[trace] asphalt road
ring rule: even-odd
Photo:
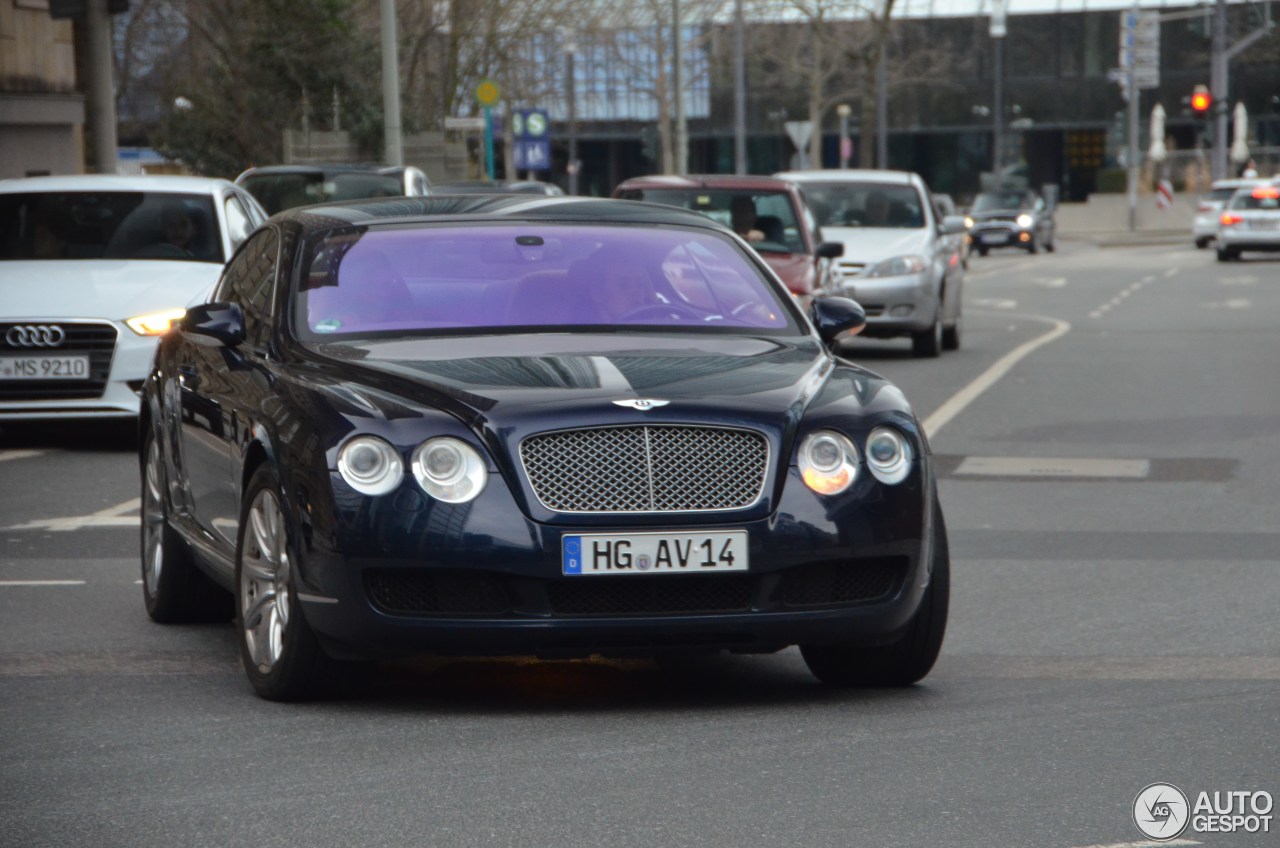
[[[1221,264],[1187,246],[1107,249],[1065,243],[1055,255],[994,254],[972,260],[962,351],[931,362],[911,359],[907,342],[853,342],[849,355],[899,382],[929,425],[953,548],[953,617],[941,660],[923,684],[900,692],[831,692],[812,681],[795,650],[768,657],[719,657],[683,664],[504,661],[388,665],[356,695],[316,704],[278,705],[256,699],[239,669],[231,626],[159,627],[144,616],[137,568],[137,466],[129,428],[93,426],[4,429],[0,440],[0,846],[727,846],[1093,846],[1143,842],[1130,816],[1136,794],[1151,782],[1171,782],[1187,793],[1264,790],[1280,796],[1280,339],[1280,259]],[[1277,821],[1269,834],[1186,833],[1177,844],[1277,845]]]

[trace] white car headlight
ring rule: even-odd
[[[856,448],[848,438],[837,432],[824,430],[811,433],[802,441],[798,455],[798,465],[804,482],[812,491],[825,495],[838,494],[848,489],[857,478],[858,456]]]
[[[902,482],[909,474],[913,457],[910,442],[895,429],[882,426],[872,430],[866,442],[866,460],[871,473],[880,481],[887,484],[896,484]]]
[[[461,440],[450,437],[440,437],[426,441],[417,448],[412,458],[412,469],[415,479],[424,490],[435,499],[449,503],[464,503],[477,497],[484,489],[487,479],[487,468],[484,460],[476,450]]]
[[[1029,214],[1024,213],[1017,216],[1016,221],[1018,226],[1024,229],[1028,229],[1034,224],[1034,218]]]
[[[964,225],[966,229],[971,229],[974,227],[975,221],[972,217],[966,216],[964,219]]]
[[[905,255],[884,260],[876,264],[865,275],[869,277],[883,277],[898,276],[920,272],[924,270],[927,264],[924,258],[918,255]]]
[[[132,317],[126,320],[126,324],[135,332],[143,336],[157,336],[162,335],[169,330],[172,324],[180,320],[184,317],[186,310],[179,308]]]
[[[357,436],[344,444],[338,452],[338,470],[343,479],[355,490],[366,495],[380,495],[388,493],[397,488],[403,476],[403,462],[399,453],[392,445],[380,438],[369,436]]]

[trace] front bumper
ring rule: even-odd
[[[1014,247],[1025,249],[1034,241],[1034,233],[1010,223],[1009,224],[979,225],[972,228],[969,235],[974,247],[978,247],[990,249],[1008,247]]]
[[[550,525],[527,520],[515,507],[504,486],[495,480],[473,504],[450,506],[422,498],[390,497],[385,509],[342,511],[336,547],[313,539],[303,558],[301,597],[306,618],[333,654],[344,658],[417,654],[567,656],[645,654],[674,650],[773,651],[792,644],[890,640],[917,610],[929,577],[932,501],[931,472],[925,459],[906,482],[888,488],[866,474],[844,495],[823,499],[806,489],[792,468],[777,509],[767,518],[741,523],[710,518],[702,525],[681,524],[670,529],[746,530],[750,571],[702,574],[565,577],[561,568],[561,537],[567,534],[658,530],[649,518],[645,523]]]
[[[157,343],[157,338],[139,336],[123,323],[104,320],[70,320],[53,318],[5,319],[4,324],[56,324],[63,327],[92,328],[104,335],[108,327],[114,330],[114,342],[107,350],[99,340],[99,348],[90,354],[95,379],[82,383],[60,383],[53,381],[0,381],[0,420],[24,420],[118,418],[136,417],[139,409],[141,387],[151,367]],[[0,337],[0,356],[17,355],[24,352],[84,354],[89,350],[70,340],[58,349],[21,350],[8,346]]]
[[[884,337],[920,332],[931,328],[939,307],[938,299],[930,280],[928,270],[913,274],[890,277],[845,277],[835,293],[856,300],[866,311],[866,325],[861,335],[869,337]]]

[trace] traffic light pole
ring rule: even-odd
[[[1262,26],[1235,44],[1227,47],[1227,25],[1226,0],[1216,0],[1213,21],[1211,71],[1210,88],[1213,100],[1213,139],[1210,163],[1212,180],[1227,178],[1227,134],[1229,107],[1229,64],[1231,59],[1271,32],[1275,24],[1270,17],[1270,3],[1263,5],[1265,18]]]

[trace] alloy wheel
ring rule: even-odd
[[[160,450],[158,440],[152,439],[148,447],[144,476],[144,502],[142,506],[143,532],[143,573],[147,594],[153,598],[157,595],[164,564],[164,540],[165,518]]]
[[[277,496],[267,488],[258,491],[250,507],[242,554],[239,591],[242,634],[249,657],[260,673],[269,674],[283,657],[290,612],[290,562],[283,516]]]

